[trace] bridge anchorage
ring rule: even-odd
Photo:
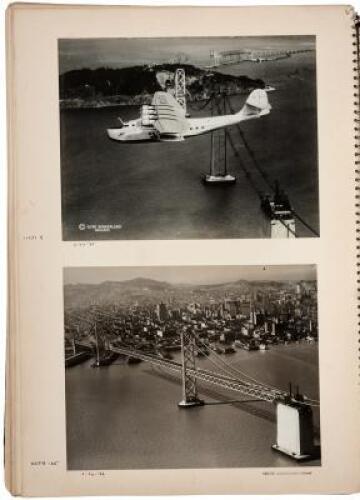
[[[251,396],[254,402],[265,401],[276,405],[276,441],[272,448],[276,451],[289,456],[298,461],[314,458],[318,453],[314,444],[314,434],[312,406],[318,406],[318,401],[312,400],[305,400],[304,396],[300,394],[298,386],[295,394],[292,393],[291,383],[289,392],[265,385],[249,377],[247,380],[238,378],[239,374],[246,375],[233,367],[226,365],[233,371],[227,375],[216,373],[206,370],[196,368],[195,355],[200,352],[205,355],[208,347],[198,338],[191,328],[187,327],[180,332],[181,339],[182,363],[181,367],[183,399],[177,404],[181,408],[189,408],[207,404],[198,397],[197,386],[197,379],[243,394]],[[237,372],[236,378],[233,376]]]
[[[166,370],[179,374],[182,386],[182,400],[178,403],[178,407],[184,409],[213,404],[203,401],[198,394],[197,382],[204,383],[247,398],[235,401],[239,403],[265,403],[276,404],[276,439],[272,449],[296,460],[302,460],[315,458],[319,456],[320,448],[314,445],[313,407],[319,407],[319,401],[302,396],[297,388],[294,394],[291,387],[287,391],[258,380],[238,367],[228,363],[224,357],[217,352],[215,347],[200,337],[193,329],[191,325],[187,325],[179,331],[181,344],[181,358],[180,362],[166,358],[154,350],[148,350],[135,342],[130,344],[118,339],[110,340],[104,328],[97,329],[96,322],[103,323],[106,316],[109,320],[109,331],[113,322],[113,314],[101,314],[97,310],[92,318],[81,316],[73,317],[73,324],[87,324],[86,330],[93,333],[96,345],[75,341],[71,344],[82,349],[82,353],[72,354],[67,361],[66,366],[71,366],[79,361],[78,356],[82,355],[86,359],[95,355],[97,360],[96,367],[111,364],[115,356],[122,355],[132,359],[137,359]],[[198,356],[206,358],[209,368],[198,367],[196,361]],[[69,333],[72,328],[68,327]]]

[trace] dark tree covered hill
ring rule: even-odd
[[[162,89],[157,75],[169,73],[169,85],[172,85],[173,74],[180,64],[168,64],[152,66],[146,65],[115,69],[107,68],[73,70],[60,75],[60,100],[81,100],[89,103],[99,101],[117,104],[137,104],[143,102],[148,102],[150,96],[155,92]],[[263,88],[265,83],[261,80],[253,80],[245,76],[236,76],[207,71],[192,65],[180,65],[185,70],[188,95],[190,100],[197,100],[208,97],[211,93],[221,90],[230,93],[238,93],[247,92],[255,88]]]

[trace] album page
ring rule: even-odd
[[[68,495],[276,493],[346,493],[360,490],[359,390],[356,261],[355,161],[357,100],[355,14],[351,7],[105,7],[13,4],[7,11],[9,171],[9,316],[6,418],[6,483],[12,493],[35,496]]]

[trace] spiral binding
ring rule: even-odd
[[[357,290],[360,292],[360,240],[360,213],[359,209],[360,205],[360,196],[359,192],[360,188],[360,167],[359,169],[360,162],[359,158],[360,154],[359,150],[360,146],[360,137],[359,133],[360,129],[360,93],[359,95],[360,81],[360,16],[356,14],[354,17],[353,32],[352,36],[353,40],[352,44],[353,48],[352,55],[353,53],[354,89],[354,119],[355,163],[355,191],[356,235],[357,265]],[[358,328],[360,327],[360,295],[358,296],[359,302],[357,306]],[[360,345],[358,351],[359,353],[358,360],[360,360]],[[358,334],[360,335],[360,328]]]

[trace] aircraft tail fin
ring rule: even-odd
[[[251,92],[246,101],[245,104],[239,113],[245,117],[262,116],[270,113],[271,107],[268,99],[267,92],[263,89],[256,89]]]

